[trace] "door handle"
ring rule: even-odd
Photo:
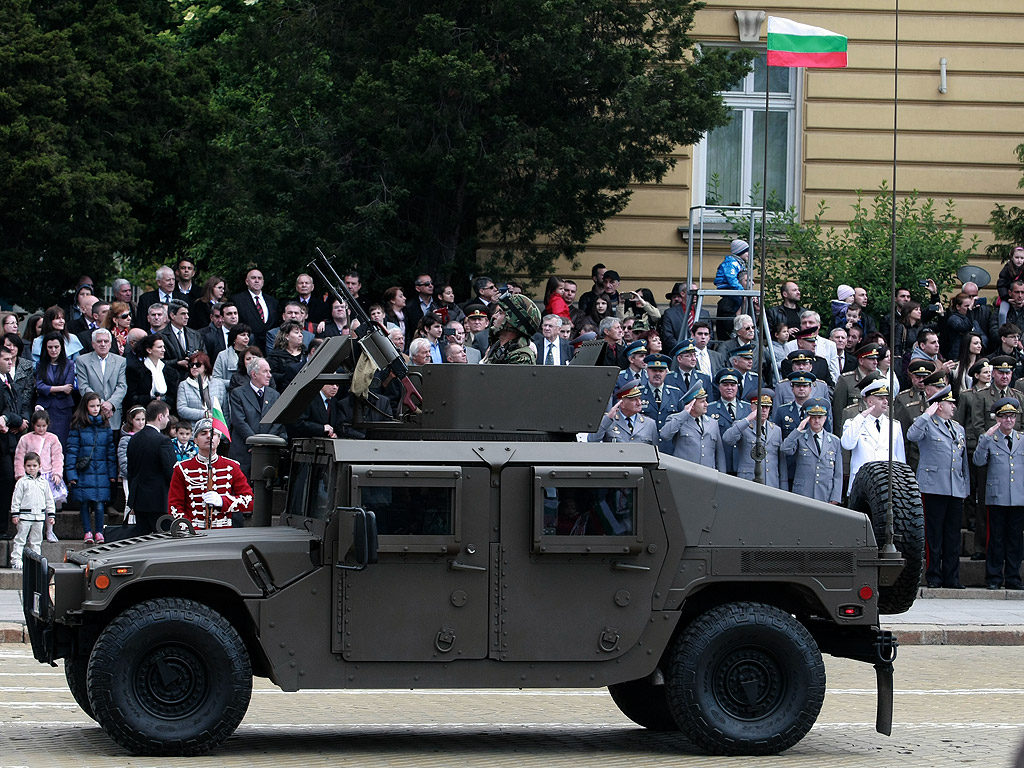
[[[450,560],[448,563],[449,570],[454,571],[467,571],[486,572],[488,568],[481,566],[477,566],[461,563],[456,560]]]
[[[614,561],[612,565],[613,570],[626,571],[649,571],[652,569],[647,566],[619,561]]]

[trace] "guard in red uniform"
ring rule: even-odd
[[[253,491],[237,461],[216,454],[220,435],[214,431],[212,419],[202,419],[195,424],[194,438],[199,455],[175,465],[171,481],[168,499],[169,513],[175,517],[187,519],[197,530],[238,526],[244,518],[251,516],[253,508]]]

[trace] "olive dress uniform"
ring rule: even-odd
[[[986,583],[989,589],[1020,589],[1022,553],[1024,546],[1024,433],[1013,429],[1008,436],[997,430],[994,435],[981,434],[972,462],[979,466],[988,466],[985,496],[988,509],[988,545],[986,555]]]
[[[928,406],[927,399],[924,391],[912,387],[898,394],[895,400],[893,409],[895,418],[901,425],[905,434],[919,417],[924,413]],[[916,471],[919,460],[919,449],[916,443],[912,442],[906,446],[907,456],[907,463]]]
[[[926,583],[933,587],[960,588],[959,573],[960,541],[964,498],[969,494],[969,468],[965,434],[962,426],[953,420],[945,421],[934,415],[923,414],[916,419],[907,431],[907,440],[918,444],[920,456],[916,475],[921,492],[924,509],[927,556]]]
[[[843,469],[840,442],[837,437],[826,429],[819,433],[821,442],[820,451],[814,432],[808,428],[801,432],[795,428],[783,442],[782,452],[794,458],[795,470],[791,492],[821,501],[840,503],[843,492]]]

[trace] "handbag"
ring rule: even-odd
[[[91,460],[91,453],[89,456],[85,456],[79,457],[76,461],[75,467],[78,472],[82,472],[86,470],[90,466]]]

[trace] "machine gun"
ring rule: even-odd
[[[307,266],[320,275],[331,294],[338,300],[347,304],[353,314],[359,321],[359,326],[355,333],[357,342],[379,370],[388,371],[390,377],[398,379],[403,388],[402,402],[410,411],[418,412],[423,402],[423,398],[409,377],[409,370],[402,355],[380,325],[372,321],[367,313],[352,295],[324,252],[317,246],[317,256]]]

